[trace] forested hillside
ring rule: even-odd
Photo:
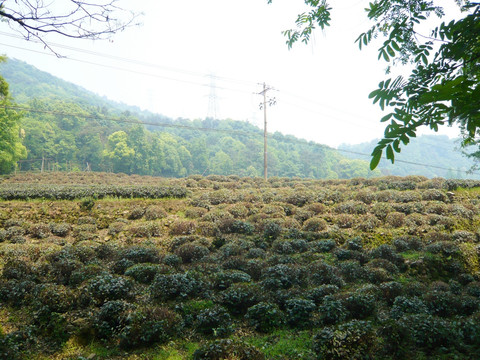
[[[475,164],[474,160],[462,154],[459,139],[451,139],[447,136],[433,135],[424,135],[413,139],[408,145],[402,148],[402,152],[396,156],[396,160],[394,164],[383,158],[378,167],[383,175],[393,175],[404,176],[412,174],[416,174],[426,176],[431,178],[435,177],[452,178],[460,179],[463,178],[473,178],[478,179],[479,175],[472,173],[467,173]],[[338,149],[356,152],[370,154],[379,139],[355,145],[345,144],[341,145]],[[343,155],[352,158],[365,159],[366,157],[346,152],[342,152]],[[418,164],[425,164],[430,166],[416,165]]]
[[[15,102],[25,109],[22,124],[24,135],[23,141],[29,157],[19,163],[20,170],[84,170],[118,172],[133,174],[179,177],[195,174],[208,174],[252,176],[261,176],[263,172],[263,131],[247,122],[209,119],[201,120],[171,119],[161,115],[150,113],[100,97],[82,88],[57,78],[20,61],[11,59],[0,66],[0,72],[9,83]],[[370,177],[380,173],[370,172],[366,160],[347,159],[334,150],[318,144],[275,133],[269,137],[269,176],[332,178]]]

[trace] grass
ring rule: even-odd
[[[258,348],[265,354],[266,359],[277,360],[288,360],[292,359],[305,360],[311,360],[315,359],[315,355],[312,350],[312,335],[311,331],[299,331],[278,330],[269,335],[249,337],[244,339],[245,342]]]

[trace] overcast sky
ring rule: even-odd
[[[127,29],[109,41],[69,40],[50,37],[50,42],[74,48],[59,47],[55,49],[66,58],[58,59],[40,45],[10,36],[15,33],[4,23],[0,23],[0,52],[79,85],[100,95],[174,118],[202,119],[208,116],[238,120],[246,120],[263,128],[263,112],[259,109],[261,85],[264,81],[274,89],[267,94],[276,99],[276,105],[268,108],[268,132],[278,131],[335,147],[342,143],[358,143],[381,137],[384,127],[378,122],[383,113],[368,99],[368,95],[385,76],[386,63],[378,61],[376,44],[361,51],[353,40],[370,26],[362,9],[369,3],[365,0],[349,0],[337,1],[333,11],[331,26],[324,31],[318,30],[309,45],[297,44],[289,51],[281,31],[293,27],[296,15],[304,10],[302,0],[275,0],[269,6],[266,0],[157,0],[125,1],[122,7],[144,13],[140,18],[141,26]],[[456,135],[457,131],[450,128],[449,135]]]

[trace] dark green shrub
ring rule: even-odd
[[[36,329],[37,334],[44,338],[43,340],[47,342],[50,348],[57,348],[64,344],[70,336],[68,329],[67,321],[64,315],[52,311],[47,307],[43,307],[33,313],[33,317],[32,322]]]
[[[409,328],[404,323],[390,319],[382,321],[377,331],[377,335],[382,343],[382,346],[380,350],[379,357],[380,358],[406,359],[408,351],[411,349],[411,338]]]
[[[369,294],[354,293],[345,299],[344,303],[345,307],[349,314],[349,317],[355,319],[365,319],[375,314],[376,308],[376,301],[375,297]]]
[[[175,254],[179,256],[185,264],[191,263],[200,260],[209,254],[210,250],[206,247],[200,244],[193,242],[187,243],[180,246],[175,250]]]
[[[246,255],[246,258],[253,259],[259,258],[262,259],[266,257],[266,251],[260,248],[251,248]]]
[[[301,283],[301,273],[299,269],[292,266],[287,265],[283,264],[277,264],[279,265],[272,266],[265,269],[262,275],[262,283],[265,288],[274,290],[277,289],[287,289],[293,286]]]
[[[4,282],[0,282],[0,301],[17,307],[22,305],[25,303],[30,303],[31,301],[33,290],[35,287],[35,283],[30,280],[19,280],[13,279]]]
[[[404,265],[404,260],[402,256],[398,255],[395,250],[391,245],[383,244],[382,244],[370,252],[370,256],[374,259],[378,258],[387,260],[394,264],[398,267],[400,268]]]
[[[195,323],[195,327],[198,332],[202,334],[211,336],[220,337],[224,337],[229,335],[232,331],[232,320],[226,309],[218,305],[214,306],[201,311],[198,315]]]
[[[399,319],[401,317],[405,314],[427,314],[428,310],[424,302],[419,298],[415,296],[413,297],[397,296],[394,301],[390,313],[391,318],[395,319]]]
[[[122,251],[121,257],[129,260],[136,264],[137,263],[159,263],[159,257],[158,250],[154,248],[137,246],[132,246]]]
[[[340,263],[338,267],[343,278],[348,282],[353,282],[367,278],[366,277],[366,270],[362,267],[358,261],[354,260],[350,260]]]
[[[124,275],[131,277],[138,282],[145,284],[150,284],[158,272],[162,271],[162,266],[158,264],[142,263],[140,264],[136,264],[126,269]]]
[[[324,253],[329,252],[335,248],[336,244],[335,240],[331,239],[327,239],[325,240],[315,240],[308,243],[309,251],[316,253],[316,252],[320,253]]]
[[[264,231],[263,234],[265,239],[270,240],[275,240],[280,234],[282,230],[281,226],[275,222],[267,222],[264,227]]]
[[[308,280],[312,285],[321,285],[328,284],[335,285],[341,288],[344,284],[344,282],[340,275],[339,271],[333,266],[324,263],[320,261],[316,261],[307,266]]]
[[[95,205],[95,199],[92,197],[88,197],[83,199],[82,199],[79,204],[80,205],[80,209],[84,211],[88,211],[92,210]]]
[[[293,254],[295,251],[290,241],[286,240],[275,240],[272,244],[272,251],[278,254],[283,254],[287,255],[289,254]]]
[[[19,360],[23,358],[21,352],[22,344],[24,336],[21,332],[17,331],[6,334],[3,334],[0,330],[0,359],[5,360]]]
[[[222,271],[216,274],[213,283],[215,288],[221,290],[227,289],[229,287],[233,284],[238,283],[246,282],[250,282],[252,279],[250,275],[242,271],[236,270],[225,270],[227,271]]]
[[[395,299],[403,293],[403,287],[401,283],[393,281],[389,282],[387,282],[380,284],[381,293],[383,298],[387,303],[389,306],[393,305]]]
[[[245,318],[250,326],[251,326],[256,330],[261,332],[266,333],[273,331],[281,327],[285,320],[284,314],[279,308],[276,304],[274,304],[263,302],[261,302],[248,308]]]
[[[409,333],[416,346],[432,351],[440,347],[449,348],[458,342],[458,334],[451,322],[445,320],[431,315],[421,314],[417,314],[415,315],[409,315],[402,317],[399,321],[400,323],[409,329]]]
[[[152,298],[160,300],[171,300],[179,298],[188,298],[186,297],[197,295],[204,291],[204,283],[197,276],[192,273],[186,272],[188,273],[179,273],[167,275],[161,274],[157,274],[150,287],[150,291]]]
[[[255,228],[251,223],[244,221],[239,220],[235,220],[231,225],[230,230],[231,233],[250,235],[254,233]]]
[[[305,328],[309,328],[312,323],[312,314],[316,308],[315,302],[306,299],[294,298],[286,301],[285,306],[286,320],[288,324],[292,327]]]
[[[204,344],[193,353],[193,360],[222,360],[226,359],[245,360],[264,360],[265,356],[258,350],[254,347],[241,342],[230,339],[221,339],[213,342]]]
[[[33,304],[35,308],[39,308],[46,307],[51,311],[57,313],[64,313],[74,308],[76,304],[75,303],[76,301],[75,296],[72,290],[62,285],[48,284],[40,284],[36,286],[33,292],[33,298],[34,296]]]
[[[318,309],[320,313],[320,318],[321,322],[325,325],[329,325],[336,324],[345,320],[347,315],[346,310],[341,300],[336,299],[331,295],[327,295],[323,300],[322,304],[318,305]]]
[[[307,294],[307,298],[311,300],[317,305],[321,304],[326,296],[328,295],[332,295],[338,292],[339,290],[338,286],[334,285],[321,285],[321,286],[310,289]]]
[[[99,275],[102,275],[107,273],[106,269],[100,265],[96,264],[88,264],[90,265],[85,265],[78,268],[71,273],[68,284],[71,286],[77,286],[84,282],[93,278]]]
[[[32,266],[29,262],[22,260],[13,258],[8,260],[3,266],[2,277],[5,279],[11,279],[22,280],[31,279],[34,275],[34,271]]]
[[[166,265],[170,266],[175,267],[181,264],[182,263],[182,259],[176,254],[166,254],[163,259],[163,263]]]
[[[132,309],[132,305],[120,300],[106,301],[99,309],[93,318],[93,326],[97,336],[101,339],[111,339],[119,334],[127,322],[128,310]]]
[[[206,309],[211,308],[215,305],[212,300],[191,300],[181,303],[177,304],[175,307],[175,311],[179,313],[182,317],[184,326],[189,327],[193,326],[196,318],[199,313]]]
[[[220,294],[220,300],[221,304],[225,306],[229,310],[231,314],[236,315],[244,314],[248,308],[254,305],[259,302],[261,298],[260,291],[257,285],[243,284],[236,284],[231,286]]]
[[[314,338],[314,350],[318,355],[320,359],[369,359],[373,358],[378,346],[374,329],[371,323],[367,321],[352,320],[352,321],[340,325],[336,327],[326,327],[319,332]]]
[[[126,299],[130,297],[133,286],[132,282],[128,279],[123,277],[109,274],[99,275],[89,281],[87,286],[88,294],[95,298],[98,302],[103,303],[110,300],[117,300]]]
[[[148,346],[155,344],[165,343],[171,338],[179,335],[181,320],[177,314],[167,308],[147,306],[136,310],[128,314],[126,324],[118,335],[120,342],[120,347],[126,349],[130,349]]]

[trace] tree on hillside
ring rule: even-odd
[[[381,81],[377,89],[368,96],[384,110],[388,109],[389,113],[380,120],[387,123],[384,135],[372,152],[371,169],[378,165],[384,149],[387,158],[394,162],[394,152],[401,152],[401,144],[407,145],[420,127],[428,127],[436,131],[440,125],[456,125],[460,128],[464,146],[480,144],[477,138],[480,132],[480,3],[467,0],[455,0],[463,15],[460,19],[446,23],[440,21],[445,15],[444,0],[373,0],[366,9],[368,19],[374,22],[370,29],[359,35],[356,41],[361,49],[380,37],[384,39],[378,50],[378,58],[388,62],[387,75],[391,70],[390,65],[408,65],[413,66],[409,77],[399,76]],[[327,0],[303,0],[311,11],[300,14],[296,21],[297,28],[284,31],[289,48],[297,41],[308,42],[313,31],[317,27],[324,29],[331,20],[331,8]],[[437,25],[428,33],[423,30],[432,17],[437,17]]]
[[[72,38],[105,39],[129,26],[133,25],[137,15],[121,8],[117,4],[119,0],[101,0],[91,1],[65,0],[58,2],[47,2],[43,0],[2,0],[0,4],[0,19],[8,22],[11,28],[21,33],[26,40],[37,39],[53,51],[44,37],[49,34],[57,34],[65,37]]]
[[[19,123],[22,116],[15,110],[11,109],[11,99],[9,93],[9,88],[7,82],[0,75],[0,174],[4,174],[10,172],[13,168],[18,160],[26,157],[26,150],[21,141],[21,131]],[[5,61],[4,57],[0,57],[0,61]]]

